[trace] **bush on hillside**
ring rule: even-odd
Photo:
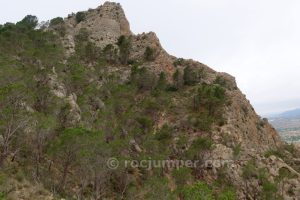
[[[30,15],[28,15],[24,17],[21,21],[16,24],[17,26],[22,27],[29,29],[33,29],[36,28],[37,24],[38,26],[38,18],[36,16]]]
[[[64,21],[62,17],[57,17],[50,20],[50,26],[54,26],[64,23]]]
[[[146,61],[151,61],[155,60],[155,53],[156,53],[155,49],[151,48],[152,47],[147,46],[144,53],[144,57]]]
[[[123,35],[121,36],[120,36],[117,42],[117,46],[119,47],[120,58],[120,62],[123,64],[128,64],[129,54],[130,56],[131,44],[131,38],[127,37]]]
[[[86,18],[86,14],[83,12],[77,12],[75,16],[76,22],[79,23],[85,20]]]

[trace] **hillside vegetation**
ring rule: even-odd
[[[238,89],[232,76],[222,73],[218,73],[198,62],[176,58],[167,54],[160,46],[157,38],[152,34],[133,35],[126,27],[120,5],[113,3],[105,3],[103,7],[85,12],[80,12],[65,19],[57,18],[50,21],[50,25],[37,28],[38,22],[37,17],[29,15],[16,24],[8,23],[0,26],[0,195],[0,199],[154,199],[177,199],[192,200],[215,199],[219,200],[250,199],[291,199],[299,195],[299,178],[297,164],[292,160],[298,156],[297,149],[281,141],[276,132],[267,121],[258,117],[250,104]],[[121,22],[120,34],[108,32],[109,38],[95,38],[91,31],[99,27],[89,26],[85,24],[100,22],[103,27],[107,26],[106,10],[111,8]],[[147,160],[188,160],[197,164],[193,167],[160,167],[148,169],[135,165],[126,165],[130,160],[139,162]],[[229,160],[231,164],[219,165],[207,165],[208,160]],[[117,159],[119,165],[115,168],[109,167],[106,162],[112,158]],[[90,19],[98,15],[99,21]]]

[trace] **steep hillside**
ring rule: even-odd
[[[300,195],[300,181],[297,164],[298,150],[282,141],[275,130],[266,119],[261,119],[237,86],[234,78],[228,74],[217,72],[202,63],[171,56],[163,49],[155,33],[133,34],[120,4],[107,2],[97,8],[70,15],[64,19],[59,17],[51,20],[49,24],[36,29],[37,19],[33,16],[27,16],[16,24],[8,23],[0,26],[0,168],[0,199],[53,199],[57,198],[76,199],[271,199],[297,199]],[[43,197],[24,195],[24,182],[32,184],[27,188],[30,194],[38,195],[31,191],[35,188],[41,188]]]

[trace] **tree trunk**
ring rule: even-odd
[[[4,162],[7,157],[6,155],[2,154],[0,156],[0,167],[1,169],[4,165]]]
[[[67,160],[64,165],[63,168],[63,172],[62,176],[61,183],[60,182],[61,189],[64,189],[66,181],[67,175],[69,170],[70,162]]]

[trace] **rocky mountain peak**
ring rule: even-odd
[[[86,11],[71,14],[66,18],[64,20],[64,28],[65,32],[63,40],[64,45],[68,51],[67,52],[68,54],[72,54],[75,48],[75,44],[74,40],[75,36],[79,34],[82,29],[86,30],[89,34],[89,40],[98,46],[102,48],[109,44],[114,44],[122,34],[123,35],[128,36],[132,34],[129,23],[125,15],[124,11],[122,7],[119,3],[110,2],[106,2],[102,5],[101,5],[95,9],[90,9]],[[50,25],[50,29],[55,28]],[[61,26],[59,29],[61,30]]]
[[[101,15],[99,16],[105,19],[110,19],[115,21],[119,23],[121,33],[125,35],[131,34],[130,27],[124,11],[122,7],[119,3],[111,2],[105,2],[105,3],[97,8],[97,12]]]
[[[91,12],[91,17],[96,17],[91,19],[93,21],[99,21],[100,25],[106,25],[106,31],[109,32],[115,31],[115,29],[117,29],[117,33],[119,33],[119,35],[129,35],[133,34],[131,32],[129,23],[125,15],[124,11],[122,7],[119,3],[111,2],[105,2],[105,3],[97,8],[96,11],[96,16],[95,13]],[[93,24],[96,25],[98,24]]]
[[[88,40],[103,50],[108,45],[115,45],[120,37],[121,36],[125,36],[131,39],[131,45],[130,60],[140,60],[144,58],[145,49],[149,48],[153,49],[155,58],[148,66],[152,68],[156,73],[160,73],[162,71],[166,72],[169,77],[174,73],[173,63],[175,58],[169,55],[163,48],[160,43],[159,39],[155,33],[153,32],[137,34],[138,35],[133,34],[130,29],[130,25],[127,19],[124,11],[122,7],[119,3],[111,2],[106,2],[102,5],[101,5],[95,9],[90,9],[86,11],[71,14],[66,18],[64,19],[64,23],[58,27],[50,25],[50,29],[54,29],[58,32],[64,29],[64,33],[62,37],[63,44],[66,50],[67,57],[75,52],[76,42],[75,43],[76,38],[83,30],[88,33]]]

